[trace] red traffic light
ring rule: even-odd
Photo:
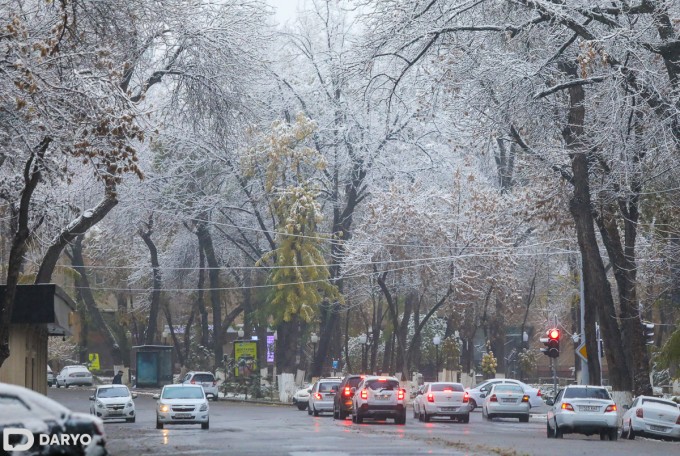
[[[554,329],[549,330],[548,335],[549,333],[549,338],[552,339],[558,340],[560,336],[560,332],[558,329],[554,328]]]

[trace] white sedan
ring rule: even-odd
[[[544,404],[541,391],[538,389],[518,380],[510,379],[495,378],[484,381],[472,388],[467,389],[469,396],[471,411],[478,407],[482,407],[493,386],[497,384],[513,384],[521,386],[525,394],[529,396],[529,404],[533,407],[538,407]]]
[[[618,422],[617,407],[606,389],[598,386],[570,385],[558,392],[554,400],[549,400],[545,403],[551,407],[547,415],[547,438],[562,438],[564,433],[578,433],[588,435],[599,434],[601,440],[618,440]]]
[[[460,383],[438,382],[429,383],[420,388],[416,397],[413,402],[414,414],[414,418],[418,418],[420,421],[429,422],[432,417],[446,417],[451,419],[455,419],[464,423],[468,423],[470,410],[469,405],[469,396]]]
[[[490,420],[495,417],[508,418],[518,418],[520,422],[529,422],[530,411],[529,397],[524,391],[521,386],[510,383],[501,383],[493,386],[484,404],[482,413],[484,418]]]
[[[621,435],[623,438],[634,439],[636,435],[655,436],[655,437],[680,439],[680,405],[669,400],[648,396],[638,396],[629,407],[623,406],[627,409],[622,418],[622,426]]]
[[[165,385],[160,395],[153,395],[157,399],[156,420],[156,429],[163,429],[165,424],[201,424],[201,428],[206,430],[209,429],[209,407],[207,398],[201,385],[181,384]]]
[[[94,395],[90,397],[90,414],[95,415],[100,418],[105,419],[123,419],[127,422],[134,423],[136,418],[135,411],[135,405],[133,400],[138,395],[130,393],[126,385],[106,385],[98,386]]]

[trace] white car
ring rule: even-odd
[[[55,377],[53,372],[50,366],[48,364],[47,367],[47,383],[48,387],[51,387],[55,382]]]
[[[133,399],[137,397],[136,393],[132,395],[126,385],[104,385],[97,387],[94,395],[90,396],[90,414],[95,415],[103,419],[123,419],[127,422],[134,423],[136,418],[135,404]]]
[[[180,383],[201,385],[205,392],[206,396],[211,397],[213,401],[218,401],[218,389],[217,382],[214,375],[210,372],[198,372],[192,371],[187,373]]]
[[[380,419],[385,419],[390,418],[394,419],[396,424],[404,425],[406,421],[405,399],[406,393],[405,389],[401,388],[398,380],[394,377],[381,377],[372,376],[364,378],[355,389],[353,399],[353,413],[352,418],[354,423],[361,424],[365,418]]]
[[[529,402],[532,407],[538,407],[543,405],[544,403],[540,389],[531,386],[518,380],[512,379],[505,379],[497,378],[487,380],[480,383],[474,387],[466,390],[469,393],[471,410],[484,405],[485,399],[489,394],[492,387],[497,384],[503,384],[508,383],[518,385],[522,387],[524,391],[529,397]]]
[[[424,384],[419,390],[413,403],[414,413],[414,418],[418,418],[420,421],[429,422],[432,417],[440,417],[442,416],[468,423],[470,414],[469,399],[469,395],[460,383],[440,382]]]
[[[61,434],[89,434],[92,441],[84,448],[78,444],[65,446],[53,445],[48,449],[44,448],[42,454],[81,454],[85,456],[104,456],[108,454],[106,448],[106,437],[103,421],[99,418],[86,414],[73,412],[59,403],[39,393],[20,386],[0,383],[0,407],[3,411],[0,415],[0,428],[4,427],[3,423],[14,425],[18,422],[26,428],[40,433],[46,432],[53,436]],[[19,405],[18,409],[9,411]]]
[[[56,377],[55,382],[58,389],[62,386],[67,388],[70,386],[93,386],[93,376],[86,366],[79,365],[65,366]]]
[[[680,406],[674,402],[669,400],[647,396],[638,396],[629,407],[623,406],[627,409],[622,418],[622,425],[621,434],[622,438],[634,439],[636,435],[652,436],[656,437],[667,438],[680,439]]]
[[[335,395],[337,394],[341,380],[337,378],[320,378],[313,386],[311,390],[308,402],[308,414],[316,416],[323,412],[333,412]]]
[[[529,422],[530,408],[529,397],[524,391],[522,387],[518,385],[510,383],[500,383],[493,386],[482,407],[482,414],[485,419],[490,420],[495,417],[510,418],[518,418],[520,422]]]
[[[157,399],[156,416],[156,429],[163,429],[165,424],[201,424],[202,429],[209,429],[209,408],[208,401],[202,386],[189,384],[175,384],[164,386],[160,395],[153,395],[154,399]]]
[[[308,408],[309,397],[311,393],[312,385],[307,386],[298,390],[294,395],[292,399],[293,404],[297,406],[298,410],[302,411]]]
[[[564,433],[578,433],[588,435],[599,434],[601,440],[618,440],[618,422],[617,407],[606,389],[600,386],[570,385],[558,392],[554,400],[545,401],[550,408],[547,415],[547,438],[562,438]]]

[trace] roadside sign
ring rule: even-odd
[[[100,369],[100,362],[98,353],[91,353],[89,354],[88,355],[89,365],[89,369],[92,371],[99,371]]]
[[[586,346],[584,342],[577,347],[575,351],[578,356],[584,361],[587,362],[587,355]]]

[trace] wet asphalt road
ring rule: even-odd
[[[162,430],[155,430],[155,402],[151,397],[140,395],[136,401],[137,423],[106,422],[109,452],[115,456],[168,455],[278,455],[305,456],[309,455],[332,456],[357,455],[499,455],[503,456],[526,455],[554,456],[603,455],[631,456],[680,454],[680,443],[638,438],[634,441],[600,441],[598,436],[567,435],[563,440],[546,439],[545,415],[534,415],[529,423],[520,423],[516,420],[483,421],[480,412],[473,413],[469,424],[441,421],[423,423],[413,419],[410,408],[405,426],[396,426],[390,419],[386,422],[366,422],[359,426],[349,420],[335,421],[330,414],[314,417],[293,407],[249,404],[221,401],[217,403],[210,402],[210,430],[201,430],[199,425],[168,425]],[[85,388],[56,389],[52,388],[47,395],[75,411],[88,412],[91,389]]]

